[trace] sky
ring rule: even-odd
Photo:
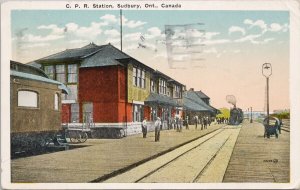
[[[245,110],[251,107],[256,111],[265,111],[266,87],[266,79],[262,74],[262,63],[272,63],[272,74],[270,78],[270,110],[286,109],[290,108],[289,92],[289,11],[204,11],[170,10],[166,11],[158,10],[123,10],[123,51],[143,63],[166,74],[190,88],[201,90],[211,98],[211,103],[215,108],[233,107],[226,102],[226,95],[235,95],[237,102],[237,106]],[[26,63],[67,49],[82,47],[92,42],[98,45],[110,43],[120,49],[120,11],[115,10],[14,10],[11,13],[12,60]]]

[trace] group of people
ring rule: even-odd
[[[155,128],[155,142],[158,142],[160,138],[160,132],[162,125],[161,120],[158,116],[154,124]],[[146,138],[147,134],[147,118],[145,117],[142,123],[142,128],[143,138]]]
[[[221,118],[217,118],[217,123],[220,124],[224,123],[228,123],[229,119],[228,118],[220,117]]]
[[[185,120],[183,120],[181,116],[177,115],[175,115],[175,117],[169,119],[167,125],[168,125],[168,129],[173,129],[177,131],[178,132],[182,132],[183,125],[184,126],[186,126],[187,131],[189,128],[189,121],[187,116]],[[210,117],[204,117],[198,118],[198,116],[195,116],[194,119],[195,123],[195,127],[197,130],[197,125],[200,124],[201,124],[201,130],[206,129],[207,129],[207,126],[210,126],[212,121]],[[160,139],[160,131],[162,128],[162,122],[160,117],[157,117],[154,123],[155,131],[155,142],[158,142]],[[147,134],[147,118],[145,117],[142,123],[142,128],[143,138],[146,138]]]

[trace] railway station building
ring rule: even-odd
[[[139,133],[141,132],[141,123],[145,116],[149,122],[149,130],[154,129],[154,121],[157,116],[162,117],[163,128],[168,128],[170,118],[177,114],[183,116],[183,97],[186,86],[161,72],[153,69],[109,44],[99,46],[93,43],[91,43],[83,47],[74,49],[70,49],[36,60],[30,64],[40,68],[52,79],[60,82],[66,85],[70,91],[69,95],[62,95],[62,124],[90,123],[95,137],[109,136],[114,137]]]

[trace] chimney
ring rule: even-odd
[[[194,91],[194,88],[190,88],[189,91]]]

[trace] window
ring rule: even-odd
[[[145,71],[141,69],[133,67],[133,85],[141,88],[145,88]]]
[[[68,83],[76,83],[77,81],[77,65],[75,64],[70,64],[72,65],[68,65]]]
[[[159,79],[159,94],[166,94],[166,81],[162,79]]]
[[[19,92],[18,90],[18,106],[21,107],[26,107],[37,108],[38,106],[38,93],[33,91],[24,90],[20,90]]]
[[[44,68],[45,72],[49,78],[54,79],[54,68],[51,64],[51,66],[45,66]]]
[[[142,122],[143,114],[143,105],[133,104],[133,122]]]
[[[64,83],[66,82],[65,75],[65,65],[56,65],[56,80],[60,82]]]
[[[151,80],[151,92],[155,92],[155,84],[153,80]]]
[[[77,103],[73,104],[71,104],[71,122],[76,123],[80,122],[79,121],[79,104]]]
[[[145,72],[146,71],[142,70],[141,74],[142,72],[141,81],[142,85],[141,83],[141,88],[145,88]]]
[[[59,98],[58,93],[55,93],[54,98],[54,110],[59,110]]]
[[[78,92],[77,85],[67,85],[68,88],[70,92],[67,96],[66,94],[66,100],[77,100]]]
[[[181,98],[181,90],[180,86],[176,85],[174,85],[174,98]]]
[[[133,68],[133,85],[136,86],[137,86],[137,70],[134,66]]]

